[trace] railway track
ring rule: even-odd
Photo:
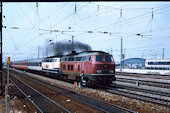
[[[18,91],[19,89],[21,93],[36,107],[39,112],[44,113],[42,112],[47,112],[51,111],[52,112],[56,112],[71,113],[70,111],[69,111],[65,108],[61,106],[43,94],[41,93],[37,90],[32,87],[21,80],[11,75],[10,76],[10,82],[12,82],[12,83],[16,88],[17,86]]]
[[[170,75],[162,74],[157,74],[153,73],[155,74],[149,73],[144,73],[146,74],[142,73],[135,73],[121,72],[116,72],[117,75],[126,75],[124,74],[129,75],[143,75],[141,76],[146,75],[152,76],[152,75],[160,77],[163,76],[165,77],[168,76],[166,77],[170,76]]]
[[[153,81],[139,80],[140,79],[136,80],[138,79],[123,78],[118,78],[117,76],[116,81],[130,83],[132,84],[136,84],[138,81],[139,85],[141,85],[150,86],[164,88],[170,89],[170,83],[161,82]]]
[[[150,90],[139,87],[130,86],[124,85],[116,85],[116,88],[127,89],[132,91],[136,91],[141,92],[148,93],[161,96],[170,97],[170,93],[161,91],[157,91],[153,90],[150,89]]]
[[[152,90],[148,90],[134,87],[123,85],[116,85],[116,88],[115,86],[111,87],[106,87],[108,88],[104,91],[111,93],[124,96],[131,98],[137,99],[140,100],[149,102],[157,104],[168,107],[170,107],[170,93],[164,92],[159,92]]]
[[[135,113],[134,111],[118,106],[115,105],[107,102],[105,101],[100,100],[83,94],[74,92],[70,90],[57,86],[53,84],[50,84],[44,81],[39,80],[32,77],[25,76],[21,76],[23,77],[29,81],[31,81],[42,86],[47,89],[51,90],[57,94],[59,95],[60,94],[65,96],[69,98],[70,99],[72,99],[79,102],[80,103],[82,103],[94,108],[102,112],[106,112],[123,113],[128,112]]]

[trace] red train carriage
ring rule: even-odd
[[[11,67],[24,70],[28,70],[27,69],[28,64],[27,61],[22,61],[24,62],[17,62],[13,63],[13,61],[10,65]]]
[[[74,80],[78,82],[84,83],[82,85],[88,84],[86,85],[105,85],[112,84],[112,81],[115,81],[115,63],[113,59],[112,55],[109,54],[105,52],[99,51],[87,51],[78,53],[74,54],[71,54],[64,57],[62,57],[60,65],[60,73],[61,73],[63,78]]]

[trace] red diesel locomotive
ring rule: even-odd
[[[108,53],[101,51],[86,51],[82,52],[73,54],[70,54],[61,58],[60,67],[60,74],[62,74],[62,78],[73,80],[79,82],[83,85],[108,85],[112,84],[113,81],[115,81],[115,63],[113,57]]]

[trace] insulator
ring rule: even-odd
[[[92,31],[88,31],[88,33],[94,33]]]

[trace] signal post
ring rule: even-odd
[[[9,67],[10,61],[10,57],[8,57],[7,68],[7,85],[5,87],[5,103],[6,109],[6,113],[9,113],[10,111],[10,96],[8,90],[9,92]]]

